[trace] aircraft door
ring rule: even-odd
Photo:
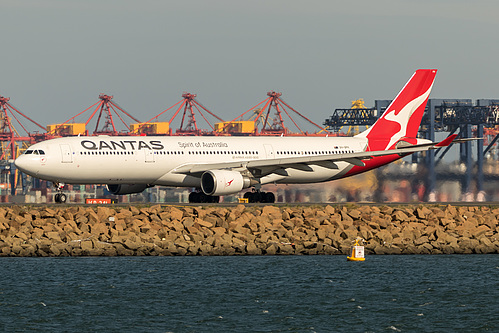
[[[73,162],[72,157],[72,153],[70,145],[66,144],[61,144],[60,146],[62,158],[62,163],[71,163]]]
[[[264,144],[265,154],[266,152],[266,158],[269,159],[273,159],[274,157],[274,153],[273,148],[272,146],[268,144]]]
[[[154,151],[148,149],[144,150],[145,152],[145,162],[149,163],[154,162],[155,162],[154,153]]]

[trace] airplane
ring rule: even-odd
[[[54,198],[57,203],[66,203],[66,196],[62,190],[65,183],[76,184],[106,184],[109,192],[116,195],[139,193],[150,187],[157,186],[196,188],[189,196],[189,202],[219,202],[220,196],[234,194],[248,188],[254,189],[244,195],[251,202],[275,203],[275,194],[261,191],[261,186],[265,184],[297,184],[326,182],[355,175],[387,164],[413,153],[444,147],[461,140],[455,140],[457,135],[451,135],[439,143],[416,137],[424,111],[437,71],[436,69],[418,69],[412,76],[375,124],[363,132],[352,137],[293,137],[289,136],[271,137],[197,136],[191,137],[169,136],[85,136],[56,138],[34,144],[15,160],[15,166],[23,172],[34,177],[53,182],[57,190]]]

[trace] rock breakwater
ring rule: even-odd
[[[365,240],[366,254],[436,254],[499,253],[499,208],[484,206],[449,206],[429,205],[379,206],[335,205],[300,207],[251,206],[221,207],[163,206],[156,205],[149,207],[82,207],[42,207],[16,206],[0,208],[0,256],[133,256],[156,255],[238,255],[347,254],[354,240],[359,237]]]

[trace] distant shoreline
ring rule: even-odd
[[[145,207],[129,206],[28,206],[16,205],[0,207],[0,256],[31,257],[66,256],[172,256],[196,255],[200,256],[223,255],[348,255],[351,246],[357,237],[363,238],[366,254],[450,254],[499,253],[499,208],[485,205],[446,205],[424,204],[384,205],[348,205],[266,206],[237,205],[232,207],[164,205],[157,205]]]

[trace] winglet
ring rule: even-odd
[[[436,144],[434,147],[438,148],[441,147],[445,147],[450,145],[458,135],[457,134],[453,134],[451,135],[442,141]]]

